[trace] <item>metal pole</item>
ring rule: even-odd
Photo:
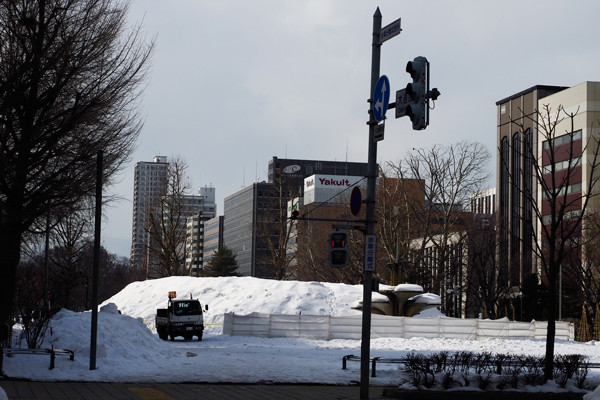
[[[363,300],[361,358],[361,366],[360,399],[369,399],[369,376],[370,342],[371,316],[371,307],[373,280],[373,273],[365,268],[363,282]],[[367,183],[366,214],[366,235],[374,235],[375,213],[376,176],[377,172],[376,160],[377,156],[377,142],[375,139],[375,127],[377,123],[371,111],[368,124],[369,128]],[[372,63],[371,72],[370,105],[373,101],[373,95],[380,73],[380,51],[379,34],[381,30],[381,26],[382,16],[378,7],[373,17]],[[367,249],[365,239],[365,254]]]
[[[96,198],[95,219],[95,232],[94,243],[93,266],[92,303],[91,337],[90,350],[90,370],[96,370],[96,356],[97,334],[98,306],[98,285],[99,265],[101,230],[102,202],[102,181],[103,159],[103,151],[99,150],[97,154]]]
[[[46,219],[45,245],[44,266],[44,301],[48,300],[49,288],[48,282],[49,254],[49,243],[50,219],[49,212],[47,212]]]

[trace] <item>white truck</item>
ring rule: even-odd
[[[203,309],[198,299],[176,299],[176,292],[173,291],[168,294],[168,307],[165,309],[157,309],[155,324],[158,335],[163,340],[170,339],[172,342],[177,336],[181,336],[186,340],[190,340],[196,335],[201,342],[204,328],[203,319]],[[206,306],[204,311],[208,311],[208,306]]]

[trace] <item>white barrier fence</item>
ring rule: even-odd
[[[530,322],[513,322],[505,318],[496,320],[468,319],[459,319],[446,317],[430,318],[418,318],[387,316],[373,314],[371,322],[371,338],[388,337],[408,338],[415,337],[446,338],[456,338],[470,340],[493,338],[546,338],[547,322],[534,321]],[[232,336],[244,336],[298,338],[329,340],[334,339],[361,339],[362,329],[362,315],[357,315],[333,317],[324,315],[293,315],[253,313],[246,315],[237,315],[233,313],[226,313],[224,317],[223,333]],[[574,327],[572,323],[556,321],[556,339],[574,340]]]

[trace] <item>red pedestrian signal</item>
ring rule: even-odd
[[[329,233],[329,266],[339,268],[346,266],[348,261],[348,251],[347,246],[348,240],[347,233],[342,231],[334,231]]]

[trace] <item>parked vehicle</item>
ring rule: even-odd
[[[163,340],[170,339],[172,342],[177,336],[181,336],[186,340],[190,340],[196,335],[201,342],[204,328],[203,319],[203,311],[199,300],[190,298],[191,299],[176,299],[176,291],[171,291],[168,296],[168,305],[166,309],[157,309],[155,324],[158,335]],[[209,306],[205,306],[206,312]]]

